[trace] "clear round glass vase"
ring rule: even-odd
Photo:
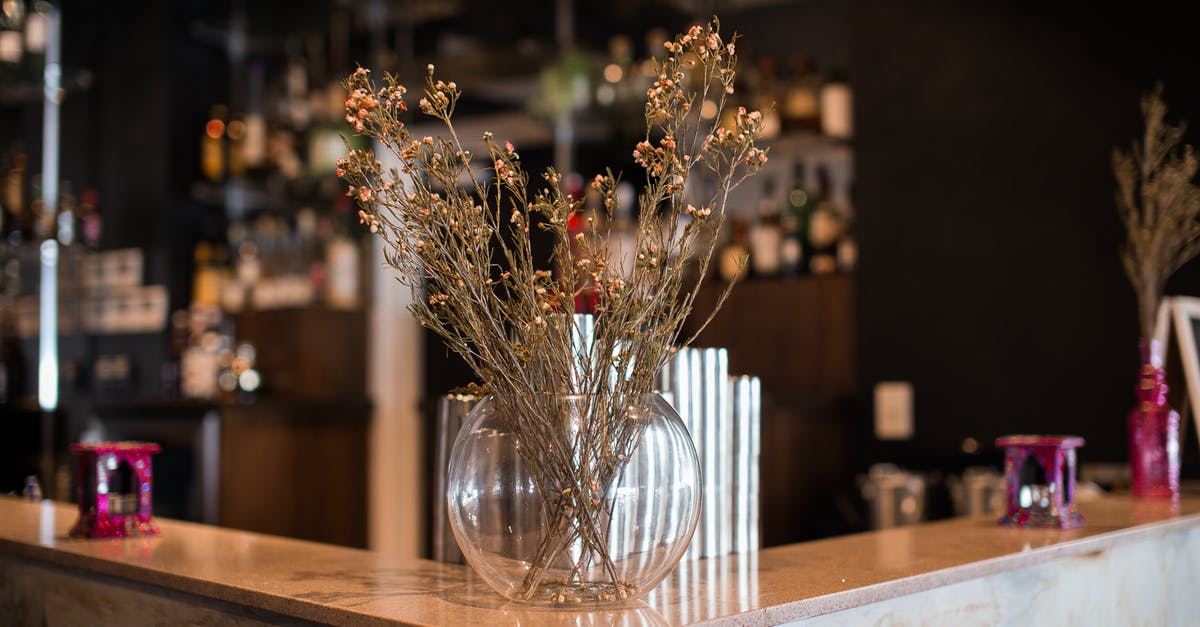
[[[511,600],[548,605],[619,603],[641,596],[659,584],[680,560],[696,528],[702,499],[700,467],[692,439],[677,413],[659,394],[647,394],[626,403],[591,395],[530,394],[520,399],[484,398],[470,413],[458,434],[448,463],[446,499],[451,528],[467,562],[493,589]],[[517,432],[528,434],[523,442]]]

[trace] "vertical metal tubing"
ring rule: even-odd
[[[708,360],[708,375],[714,401],[710,418],[715,424],[716,475],[717,519],[715,551],[710,556],[722,556],[730,554],[733,550],[733,488],[734,434],[729,402],[728,369],[728,351],[722,347],[715,349],[706,349],[706,356]]]
[[[58,406],[57,319],[58,315],[57,288],[58,244],[52,236],[40,244],[40,296],[38,364],[38,402],[42,411],[41,424],[41,470],[44,485],[53,485],[55,449],[55,424],[54,413]],[[57,214],[59,147],[59,108],[62,96],[61,87],[61,12],[53,5],[47,15],[46,28],[46,59],[44,73],[42,189],[45,211]],[[53,498],[61,498],[65,495],[49,494]]]
[[[59,9],[53,6],[47,15],[46,60],[44,74],[42,187],[44,211],[57,215],[59,166],[59,110],[62,96],[61,89],[61,18]],[[41,242],[40,253],[41,270],[40,291],[40,321],[38,363],[38,393],[39,405],[44,412],[53,412],[58,406],[57,313],[57,285],[58,243],[53,237]]]
[[[758,377],[740,376],[730,378],[732,415],[735,429],[734,436],[734,551],[741,555],[758,549],[758,457],[761,414],[761,385]]]
[[[438,404],[434,480],[432,499],[431,537],[432,541],[431,556],[434,560],[452,563],[463,563],[464,559],[450,528],[446,502],[447,482],[447,469],[451,451],[458,433],[466,416],[478,401],[477,397],[469,395],[442,396]]]

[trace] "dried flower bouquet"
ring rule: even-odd
[[[461,92],[455,83],[437,80],[430,64],[418,110],[445,123],[444,136],[413,138],[406,126],[406,89],[388,74],[380,85],[361,67],[347,79],[346,119],[356,132],[370,137],[400,160],[400,170],[384,171],[372,150],[351,150],[337,168],[361,206],[360,219],[386,243],[386,261],[415,293],[411,310],[420,323],[440,334],[486,384],[508,428],[518,436],[522,458],[544,500],[545,531],[521,592],[525,599],[549,588],[560,603],[587,586],[589,598],[620,599],[633,592],[614,570],[606,548],[607,492],[639,438],[638,422],[629,418],[642,396],[655,390],[656,373],[667,361],[705,275],[730,191],[760,168],[768,157],[755,143],[762,123],[762,114],[739,108],[734,128],[720,127],[720,113],[735,84],[735,45],[722,39],[716,19],[669,40],[645,105],[646,134],[632,155],[646,171],[647,184],[639,198],[635,269],[626,281],[606,251],[604,227],[581,213],[581,202],[563,194],[559,173],[549,168],[535,186],[523,168],[516,147],[485,132],[487,167],[476,170],[451,121]],[[684,190],[695,168],[706,168],[717,182],[713,195],[694,206],[685,200]],[[584,288],[595,293],[594,332],[584,333],[573,314],[573,303]],[[609,215],[617,211],[616,177],[609,171],[591,181]],[[529,229],[548,230],[555,244],[546,259],[536,258]],[[567,424],[562,395],[581,395],[584,406],[579,424]],[[565,581],[547,581],[548,570],[565,559],[573,562]],[[567,222],[578,213],[589,224],[588,232],[571,235]],[[598,567],[606,574],[604,582],[584,582],[582,573]],[[718,104],[717,116],[699,116],[704,100]],[[699,272],[686,272],[691,259],[698,263]]]
[[[1184,264],[1200,254],[1200,188],[1193,181],[1200,166],[1200,160],[1191,145],[1181,145],[1184,125],[1171,125],[1165,121],[1166,109],[1160,86],[1142,98],[1141,105],[1145,126],[1143,138],[1133,141],[1129,153],[1115,149],[1111,160],[1117,185],[1116,204],[1126,228],[1127,241],[1122,252],[1124,269],[1137,294],[1140,330],[1145,341],[1153,338],[1160,304],[1167,279]]]

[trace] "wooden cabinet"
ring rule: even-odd
[[[855,390],[853,280],[848,274],[777,279],[750,279],[735,285],[722,309],[695,342],[694,346],[717,346],[729,348],[730,373],[759,375],[765,388],[776,394],[810,396],[816,394],[831,396],[851,393]],[[717,302],[726,286],[722,283],[710,283],[703,287],[693,308],[694,314],[684,326],[689,336]]]
[[[163,448],[154,458],[154,509],[156,516],[182,519],[347,546],[365,547],[367,539],[367,437],[371,407],[367,402],[298,402],[262,399],[250,404],[216,404],[194,401],[121,401],[96,404],[92,429],[103,439],[149,440]]]
[[[371,408],[366,391],[367,320],[364,310],[343,311],[320,307],[303,308],[245,312],[236,316],[236,335],[239,342],[250,342],[256,347],[257,365],[263,380],[262,392],[253,404],[225,404],[221,405],[220,485],[219,524],[237,528],[365,548],[367,537],[367,437]]]
[[[364,310],[339,310],[315,306],[311,307],[244,312],[235,316],[236,336],[239,342],[249,342],[256,347],[257,359],[256,366],[263,378],[263,393],[271,397],[297,401],[339,401],[362,402],[366,397],[367,315]]]
[[[371,407],[363,403],[264,403],[245,406],[221,406],[220,482],[219,521],[222,526],[365,548],[367,537],[367,429]]]
[[[736,285],[721,311],[692,345],[728,348],[731,374],[747,374],[761,377],[763,395],[761,474],[762,478],[761,513],[764,546],[773,546],[845,532],[842,513],[846,491],[853,478],[849,405],[856,388],[854,286],[850,274],[776,279],[750,279]],[[691,330],[708,315],[726,285],[715,283],[703,286],[685,330]]]

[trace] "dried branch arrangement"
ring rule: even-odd
[[[430,65],[418,110],[443,122],[444,136],[413,138],[406,127],[406,89],[388,74],[380,85],[361,67],[347,79],[346,119],[356,132],[373,138],[403,164],[398,170],[384,171],[374,152],[354,149],[338,163],[338,171],[361,206],[360,219],[386,243],[386,258],[401,282],[415,291],[411,311],[420,323],[440,334],[486,384],[507,427],[518,437],[522,457],[543,499],[547,529],[524,586],[528,597],[546,588],[546,571],[570,552],[578,562],[559,589],[570,590],[578,574],[598,565],[610,574],[609,581],[593,592],[596,599],[625,598],[629,584],[618,579],[606,552],[604,496],[639,439],[638,421],[631,419],[643,395],[654,391],[657,371],[666,363],[706,273],[729,192],[764,164],[767,154],[755,145],[762,114],[739,109],[733,129],[719,126],[720,115],[700,118],[701,102],[710,101],[723,108],[735,82],[735,44],[722,39],[716,19],[669,40],[645,105],[646,134],[632,154],[647,173],[647,184],[640,196],[634,272],[627,281],[608,257],[604,229],[559,187],[561,174],[549,168],[534,185],[524,170],[516,146],[484,133],[487,167],[476,170],[451,121],[460,92],[456,83],[437,80]],[[685,201],[684,188],[696,168],[707,168],[717,182],[715,193],[698,207]],[[610,216],[617,211],[616,177],[610,170],[591,181]],[[583,289],[594,293],[594,329],[581,329],[572,307]],[[540,259],[531,244],[530,229],[549,231],[554,250]],[[583,410],[578,424],[569,424],[563,395],[582,395]],[[577,214],[589,224],[588,232],[571,234],[567,224]],[[687,273],[687,263],[699,263],[698,273]],[[582,542],[586,550],[565,550]]]
[[[1142,98],[1141,107],[1145,122],[1144,138],[1134,141],[1129,152],[1114,150],[1112,160],[1117,186],[1116,203],[1127,230],[1128,239],[1122,251],[1124,269],[1137,294],[1142,338],[1152,338],[1165,282],[1177,269],[1200,253],[1200,188],[1192,182],[1200,165],[1193,146],[1181,144],[1185,128],[1183,124],[1172,125],[1165,122],[1166,108],[1159,88]]]

